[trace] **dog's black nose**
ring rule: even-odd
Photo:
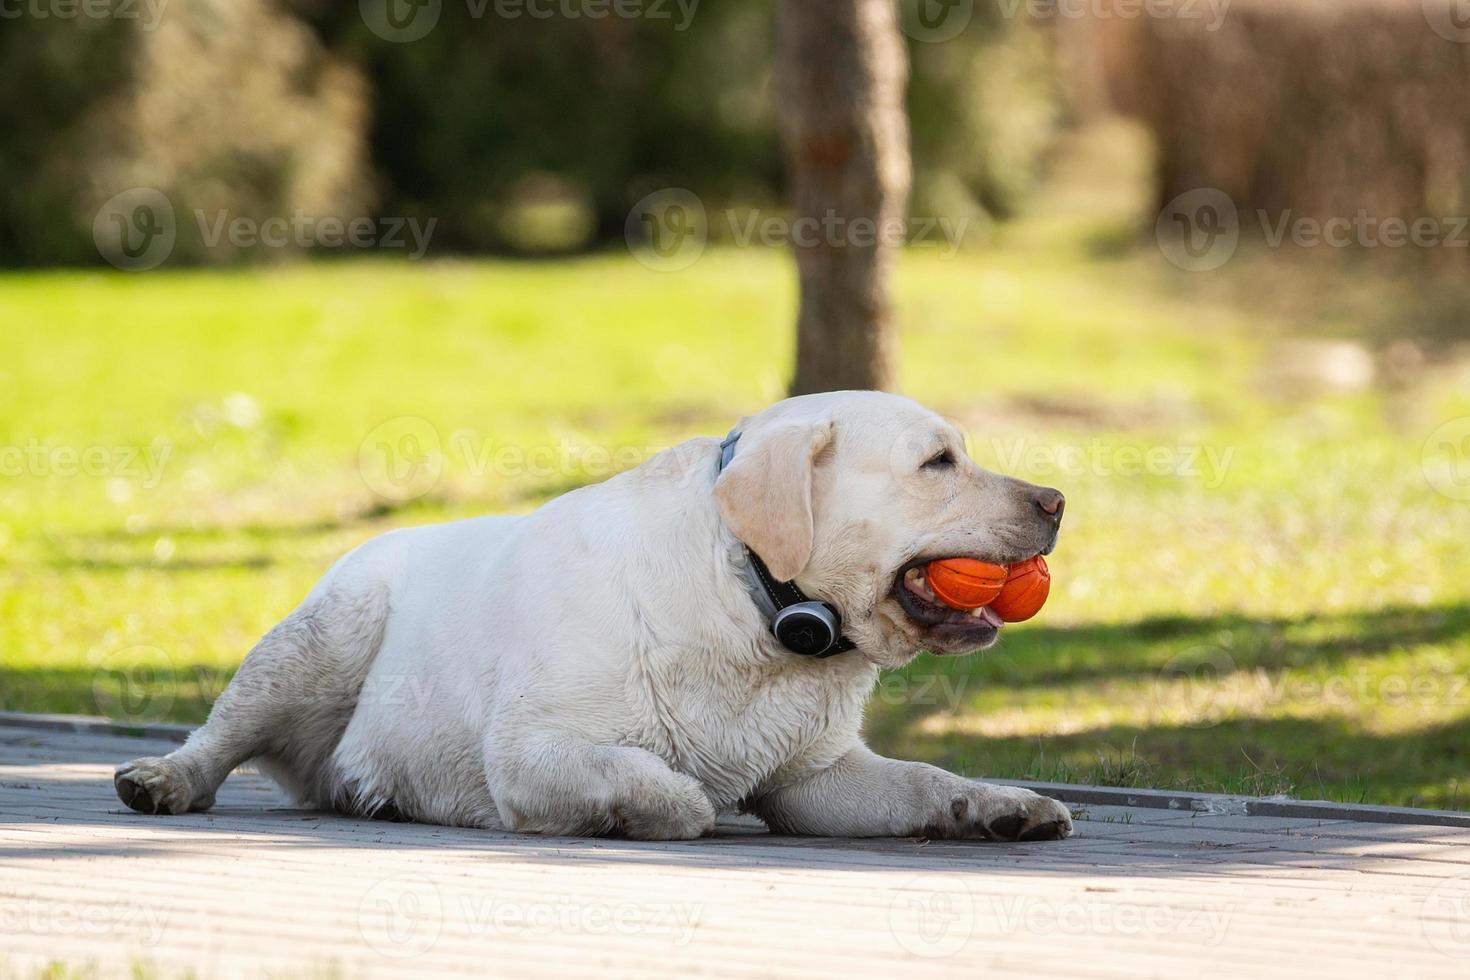
[[[1060,522],[1065,506],[1065,496],[1060,492],[1051,488],[1038,488],[1033,495],[1033,500],[1038,508],[1056,522]]]

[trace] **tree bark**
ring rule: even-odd
[[[792,198],[792,237],[800,283],[796,368],[791,393],[888,388],[895,377],[890,282],[895,253],[904,238],[904,220],[911,177],[905,97],[908,67],[894,0],[780,0],[777,16],[774,68],[782,146]]]

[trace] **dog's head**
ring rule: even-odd
[[[901,665],[922,649],[941,654],[966,653],[990,647],[998,638],[999,626],[986,616],[952,610],[906,585],[906,573],[939,558],[970,557],[1005,566],[1052,550],[1060,524],[1064,499],[1058,491],[986,471],[970,460],[959,430],[939,416],[906,398],[874,392],[840,392],[789,399],[741,423],[739,450],[714,487],[720,513],[735,535],[759,555],[774,575],[840,608],[846,633],[874,661],[884,666]]]

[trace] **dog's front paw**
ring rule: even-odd
[[[135,811],[147,814],[180,814],[209,808],[214,802],[213,794],[198,792],[183,769],[168,758],[142,758],[122,765],[115,771],[114,786],[120,800]]]
[[[1073,832],[1070,810],[1059,802],[1026,789],[967,781],[959,787],[951,786],[945,811],[933,827],[927,828],[929,836],[1030,842],[1065,839]]]
[[[630,793],[614,803],[612,809],[614,831],[617,835],[640,840],[689,840],[713,834],[716,814],[713,804],[696,781],[680,774],[671,774],[673,778],[653,792],[641,791]]]

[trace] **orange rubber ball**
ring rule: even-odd
[[[927,583],[937,598],[953,609],[970,610],[989,605],[1001,594],[1008,573],[1005,567],[965,558],[932,561],[927,567]]]
[[[1022,622],[1033,618],[1041,609],[1048,599],[1051,579],[1047,563],[1040,555],[1011,566],[1002,590],[996,599],[989,603],[992,610],[1008,623]]]

